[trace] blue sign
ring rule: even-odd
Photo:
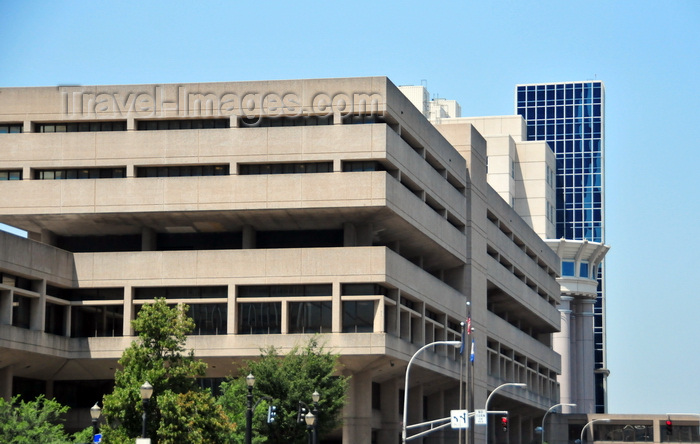
[[[101,443],[102,441],[102,435],[100,434],[95,434],[94,436],[93,443]]]

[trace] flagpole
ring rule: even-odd
[[[460,355],[460,365],[459,388],[459,408],[463,410],[463,407],[466,403],[466,397],[463,398],[464,394],[464,369],[465,363],[464,359],[465,341],[465,323],[461,322],[461,334],[460,341],[461,339]],[[461,443],[462,439],[462,431],[461,427],[458,431],[458,443]]]
[[[470,358],[467,364],[467,390],[466,409],[472,412],[474,407],[473,402],[473,361],[471,355],[473,349],[471,346],[473,340],[472,336],[471,315],[471,302],[467,300],[467,330],[466,341],[470,348]],[[473,441],[473,427],[470,427],[465,433],[465,444],[469,444],[471,435]]]

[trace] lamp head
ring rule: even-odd
[[[94,406],[90,409],[90,414],[92,419],[95,420],[99,419],[99,418],[101,415],[101,409],[98,404],[97,401]]]
[[[315,416],[312,412],[308,412],[305,416],[305,421],[308,426],[313,426],[315,422],[316,417]]]
[[[246,382],[247,386],[251,388],[254,387],[255,383],[255,378],[253,374],[251,372],[246,378]]]
[[[153,388],[151,384],[147,381],[140,387],[140,391],[141,399],[144,400],[149,400],[151,397],[153,393]]]
[[[314,393],[312,395],[312,399],[314,403],[318,403],[320,399],[320,393],[318,391],[314,391]]]

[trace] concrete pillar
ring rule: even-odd
[[[56,237],[54,233],[49,230],[45,229],[41,229],[41,236],[40,240],[42,243],[50,245],[55,246],[56,242]]]
[[[332,283],[332,324],[331,328],[333,333],[342,333],[342,324],[343,310],[341,296],[341,287],[340,283],[336,281]]]
[[[570,304],[573,298],[569,296],[562,296],[559,310],[560,314],[560,332],[553,335],[553,348],[561,357],[561,374],[558,378],[560,386],[560,399],[562,403],[574,403],[572,395],[572,388],[575,384],[572,378],[571,369],[571,311]],[[563,407],[567,409],[570,407]]]
[[[343,412],[343,443],[371,443],[372,430],[371,421],[372,409],[371,396],[372,380],[369,374],[365,373],[356,373],[350,378],[346,405]]]
[[[12,366],[8,366],[0,369],[0,396],[6,401],[10,401],[12,397],[12,385],[14,372]]]
[[[227,335],[237,334],[238,322],[237,311],[238,313],[237,301],[235,293],[235,285],[228,285],[227,302]]]
[[[350,247],[357,246],[357,231],[355,225],[351,223],[344,223],[343,226],[343,237],[344,235],[343,244],[344,247]]]
[[[408,407],[407,424],[409,425],[424,422],[423,417],[424,419],[423,405],[424,389],[422,384],[416,385],[418,386],[409,387],[408,398]],[[417,438],[411,441],[413,443],[424,444],[423,438]],[[415,429],[414,431],[408,431],[406,436],[409,436],[416,433]]]
[[[39,293],[39,298],[32,298],[30,305],[30,329],[43,332],[45,327],[46,292],[46,283],[45,279],[40,281],[34,281],[32,290]]]
[[[124,302],[123,325],[123,336],[132,336],[134,332],[131,325],[131,321],[135,318],[134,314],[135,312],[135,308],[133,304],[133,293],[131,285],[126,285],[124,289]]]
[[[595,376],[594,371],[595,367],[594,356],[595,351],[594,338],[594,315],[593,308],[594,300],[587,299],[581,301],[581,312],[580,316],[581,330],[582,335],[580,339],[581,347],[581,367],[582,374],[578,376],[581,383],[581,391],[579,397],[579,401],[584,410],[578,409],[584,413],[595,413]]]
[[[399,390],[402,386],[404,380],[393,379],[382,384],[380,388],[381,410],[381,428],[378,432],[378,442],[385,444],[399,444],[401,431],[400,423],[401,419],[399,412]]]
[[[157,233],[151,228],[147,227],[143,227],[141,235],[141,251],[155,251],[157,248]]]
[[[12,290],[0,290],[0,325],[12,325],[12,311],[13,294]]]
[[[242,233],[242,249],[256,249],[256,233],[253,227],[249,225],[244,225]]]

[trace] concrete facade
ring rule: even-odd
[[[59,397],[71,387],[111,381],[121,353],[133,338],[130,323],[141,306],[159,296],[190,304],[197,326],[187,345],[209,364],[209,379],[233,375],[242,361],[259,355],[260,347],[274,343],[283,352],[316,332],[341,356],[342,372],[352,376],[342,429],[321,442],[397,443],[401,428],[400,402],[407,362],[422,345],[439,340],[459,340],[469,301],[476,355],[466,396],[460,399],[465,356],[443,346],[422,354],[411,371],[408,423],[447,417],[452,408],[482,408],[489,393],[505,382],[525,382],[528,389],[500,390],[488,407],[510,412],[510,443],[530,442],[545,411],[559,400],[560,357],[551,347],[560,323],[559,257],[488,182],[486,140],[473,123],[459,122],[435,126],[385,77],[291,81],[0,89],[0,122],[22,130],[0,135],[0,173],[19,180],[0,180],[0,222],[28,231],[29,240],[0,232],[0,391],[4,397],[38,390]],[[446,429],[414,442],[453,442],[459,433]],[[74,402],[76,427],[96,399]],[[492,425],[491,442],[502,442],[506,437]],[[483,439],[483,428],[470,429],[471,439]]]

